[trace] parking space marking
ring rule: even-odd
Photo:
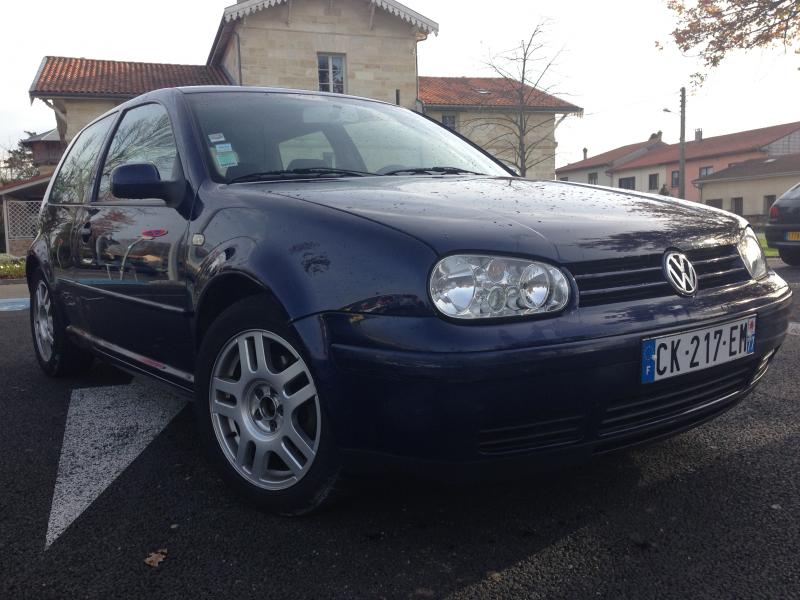
[[[27,310],[29,306],[29,298],[16,298],[14,299],[4,299],[0,300],[0,312],[17,311]]]
[[[789,323],[788,334],[793,335],[800,336],[800,323],[792,322]]]
[[[156,387],[135,380],[129,385],[72,390],[45,542],[45,551],[69,526],[136,458],[168,424],[186,404],[186,400]]]

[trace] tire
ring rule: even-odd
[[[33,274],[30,281],[30,308],[29,312],[32,340],[36,357],[43,371],[51,377],[58,377],[85,372],[91,367],[94,359],[91,353],[77,346],[70,338],[66,330],[66,323],[64,312],[53,293],[41,270],[37,269]]]
[[[302,342],[293,329],[269,312],[269,304],[265,296],[255,296],[241,301],[228,308],[213,323],[204,337],[199,352],[195,378],[196,397],[195,408],[200,432],[212,460],[220,468],[225,480],[241,495],[261,508],[284,515],[298,516],[317,510],[333,497],[340,474],[340,460]]]
[[[779,251],[779,255],[781,260],[788,265],[793,266],[800,266],[800,248],[780,248]]]

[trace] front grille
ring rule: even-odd
[[[752,364],[733,368],[728,365],[713,368],[712,372],[698,373],[693,376],[678,377],[676,381],[666,381],[643,385],[640,393],[611,402],[601,409],[598,427],[598,436],[602,437],[620,434],[631,430],[654,425],[684,413],[699,410],[734,393],[747,388],[753,376],[754,368]]]
[[[584,262],[567,265],[579,287],[579,306],[592,306],[673,295],[676,293],[664,277],[662,265],[663,254],[652,254],[638,257]],[[698,273],[700,291],[746,281],[750,278],[736,247],[733,244],[687,251],[686,254]]]
[[[516,426],[481,430],[479,438],[479,450],[485,454],[499,454],[525,450],[540,449],[578,442],[583,438],[586,419],[586,414],[572,414],[554,418],[539,420]]]

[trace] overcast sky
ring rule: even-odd
[[[562,50],[557,66],[547,83],[556,93],[585,109],[584,118],[569,118],[558,131],[558,166],[580,159],[585,145],[591,154],[645,139],[654,131],[663,130],[665,141],[676,142],[678,137],[678,91],[701,66],[696,58],[683,56],[671,43],[669,33],[674,27],[674,15],[665,8],[666,0],[490,0],[406,0],[407,5],[440,23],[440,35],[420,44],[420,75],[490,75],[483,63],[493,54],[503,51],[528,35],[542,18],[550,20],[547,38],[551,53]],[[38,99],[31,107],[27,92],[44,55],[195,64],[204,64],[224,7],[234,0],[140,0],[125,3],[106,0],[40,0],[36,2],[5,2],[0,20],[0,37],[4,47],[0,93],[0,145],[12,146],[25,130],[43,131],[56,126],[53,114]],[[687,124],[690,138],[699,126],[709,136],[800,120],[800,56],[778,49],[737,54],[728,58],[697,92],[690,89]],[[655,40],[663,42],[665,50],[656,50]],[[674,114],[663,113],[665,106],[674,109]]]

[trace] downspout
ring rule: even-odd
[[[242,62],[241,61],[241,46],[240,37],[237,30],[233,32],[236,37],[237,45],[237,57],[238,79],[238,85],[243,86]]]

